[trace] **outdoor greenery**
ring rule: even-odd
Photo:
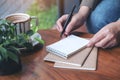
[[[38,3],[36,1],[30,8],[27,12],[29,15],[33,16],[37,16],[39,20],[39,24],[38,28],[41,29],[47,29],[53,27],[54,23],[55,24],[57,17],[57,6],[56,5],[52,5],[49,9],[45,10],[41,10]],[[34,22],[35,24],[34,20],[32,23],[34,27],[35,26]]]

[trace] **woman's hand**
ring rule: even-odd
[[[67,35],[72,31],[78,28],[82,25],[84,24],[84,22],[80,17],[78,14],[75,14],[72,18],[70,22],[67,26],[66,30],[65,31],[66,36]],[[64,24],[68,16],[68,14],[67,14],[65,15],[64,15],[58,19],[56,23],[57,23],[57,27],[56,25],[58,31],[61,32],[62,32],[63,28],[63,24]],[[80,21],[80,19],[81,19],[81,20]]]
[[[67,35],[69,35],[70,32],[78,28],[83,25],[88,15],[90,9],[88,7],[84,6],[82,6],[77,14],[74,15],[71,20],[69,24],[68,24],[64,34]],[[61,32],[62,32],[63,28],[63,24],[64,24],[68,16],[68,14],[67,14],[65,15],[64,15],[57,20],[57,23],[56,21],[57,26],[56,26],[58,31]]]
[[[104,27],[98,32],[93,36],[93,39],[92,37],[88,45],[86,46],[90,47],[88,46],[93,46],[105,48],[110,48],[119,44],[119,42],[120,38],[119,40],[120,34],[120,21],[116,21],[118,22],[113,22],[109,24]]]

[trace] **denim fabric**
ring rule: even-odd
[[[94,34],[98,32],[101,28],[110,23],[116,21],[120,18],[120,0],[102,0],[101,3],[99,3],[95,9],[89,16],[87,20],[87,27],[89,32]]]

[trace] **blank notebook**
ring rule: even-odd
[[[49,53],[48,54],[44,59],[45,61],[56,62],[68,64],[76,66],[82,66],[82,64],[83,64],[90,53],[92,49],[93,48],[85,48],[83,49],[72,56],[67,59],[62,58],[56,55]]]
[[[97,53],[98,49],[95,47],[94,47],[89,55],[82,66],[77,66],[63,63],[55,62],[54,67],[61,68],[74,69],[88,70],[96,70],[97,64],[96,66],[97,62]]]
[[[74,35],[72,35],[68,36],[68,37],[56,42],[51,44],[47,46],[46,45],[46,50],[49,52],[59,56],[66,59],[71,55],[84,48],[89,42],[89,40],[82,38],[79,37]]]

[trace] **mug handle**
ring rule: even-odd
[[[35,16],[31,16],[31,19],[35,19],[35,24],[37,27],[39,23],[38,19],[39,18]]]

